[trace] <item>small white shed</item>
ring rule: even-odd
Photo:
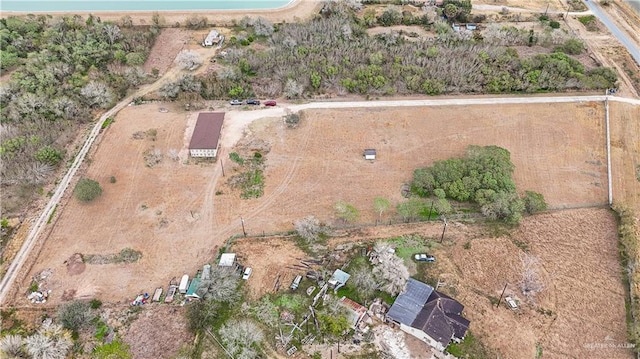
[[[234,253],[225,253],[221,255],[218,265],[222,267],[231,267],[235,266],[236,262],[236,254]]]
[[[365,149],[364,152],[364,158],[367,160],[375,160],[376,158],[376,150],[374,149]]]

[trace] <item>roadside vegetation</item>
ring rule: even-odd
[[[628,291],[626,294],[626,299],[628,336],[631,343],[635,344],[634,349],[636,353],[640,352],[640,273],[637,269],[638,262],[640,261],[640,252],[638,249],[638,244],[639,236],[636,230],[637,226],[634,210],[624,205],[617,205],[612,208],[617,215],[620,256],[625,276],[625,281],[628,286]]]
[[[1,171],[3,198],[1,210],[2,217],[15,215],[43,185],[50,181],[51,177],[67,158],[76,154],[68,146],[75,137],[78,129],[92,121],[96,112],[109,107],[130,90],[148,80],[141,67],[159,31],[157,26],[130,27],[102,21],[97,17],[89,15],[86,19],[78,15],[57,17],[27,15],[29,16],[0,18],[0,65],[3,73],[10,73],[10,79],[3,82],[0,88],[0,113],[2,120],[0,135],[0,158],[3,164]]]

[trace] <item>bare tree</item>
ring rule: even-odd
[[[167,151],[167,155],[170,159],[174,161],[178,161],[179,159],[179,151],[174,148],[172,148]]]
[[[274,33],[274,29],[273,25],[270,21],[263,17],[259,16],[252,21],[253,28],[256,35],[261,36],[269,36]]]
[[[165,82],[159,89],[157,92],[158,95],[165,99],[175,99],[178,95],[180,92],[181,88],[179,83],[175,82]]]
[[[114,42],[118,40],[121,36],[120,29],[117,25],[113,24],[106,24],[103,26],[103,30],[105,34],[106,35],[110,45],[113,46]]]
[[[375,211],[378,212],[379,216],[379,220],[381,220],[382,216],[382,215],[385,211],[389,209],[390,205],[390,203],[388,199],[381,197],[376,197],[375,199],[374,197],[374,202],[373,206]]]
[[[233,270],[223,267],[216,266],[212,268],[210,279],[201,281],[197,290],[197,294],[204,299],[211,300],[218,302],[224,302],[231,303],[240,298],[240,293],[237,289],[239,282],[239,275]]]
[[[303,238],[307,243],[311,244],[317,241],[320,237],[323,232],[323,228],[321,222],[313,216],[308,216],[304,218],[296,221],[295,220],[294,227],[299,236]]]
[[[232,354],[235,359],[253,359],[259,356],[255,346],[263,340],[264,336],[262,330],[253,321],[246,319],[240,320],[231,320],[220,328],[219,333],[221,340],[225,345],[228,352]]]
[[[355,287],[362,296],[367,297],[371,296],[375,291],[378,287],[378,285],[372,272],[372,271],[365,267],[362,267],[357,269],[351,273],[350,282],[349,284]]]
[[[131,68],[127,68],[124,72],[124,77],[127,82],[132,86],[136,86],[140,85],[143,81],[145,79],[146,75],[141,67],[129,67]]]
[[[284,88],[284,91],[287,98],[294,98],[301,97],[303,93],[304,90],[304,86],[299,83],[299,82],[295,80],[290,78],[287,81]]]
[[[252,308],[252,311],[255,316],[257,320],[268,326],[273,327],[277,326],[278,320],[278,309],[273,302],[269,298],[265,296]]]
[[[192,71],[199,67],[203,62],[202,58],[196,51],[192,50],[182,50],[177,56],[175,60],[176,64],[182,68],[187,70]]]
[[[62,328],[61,326],[53,324],[49,321],[45,321],[40,329],[34,334],[25,339],[27,353],[34,359],[64,359],[72,345],[72,341],[70,333]]]
[[[535,300],[535,296],[544,289],[544,285],[538,274],[539,264],[538,258],[532,255],[526,253],[520,257],[522,265],[522,277],[520,283],[523,294],[530,300]]]
[[[409,277],[409,272],[402,259],[395,255],[395,252],[391,246],[385,242],[379,242],[374,246],[375,258],[373,272],[374,277],[381,283],[380,289],[393,295],[397,294],[403,290]]]
[[[80,92],[90,106],[97,106],[105,108],[110,104],[113,99],[113,95],[109,87],[105,83],[95,81],[91,81],[82,88]]]
[[[22,337],[18,335],[7,335],[0,339],[0,358],[23,358],[26,354],[24,351],[24,341]]]

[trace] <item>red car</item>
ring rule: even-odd
[[[272,100],[267,100],[269,101],[265,101],[264,104],[266,106],[276,106],[276,101]]]

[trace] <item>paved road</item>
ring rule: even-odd
[[[596,96],[553,96],[537,97],[533,96],[523,97],[487,97],[411,100],[365,101],[337,102],[338,101],[316,102],[294,105],[286,105],[268,109],[249,111],[232,111],[229,116],[231,120],[230,127],[240,126],[255,119],[267,116],[279,116],[284,115],[286,111],[298,111],[308,109],[363,108],[384,107],[452,106],[461,105],[489,105],[514,104],[562,103],[604,101],[605,95]],[[35,222],[28,236],[20,250],[10,265],[7,272],[0,283],[0,305],[4,302],[11,286],[17,278],[23,265],[36,242],[38,236],[46,225],[49,217],[59,203],[93,143],[100,132],[102,125],[107,118],[114,115],[131,102],[133,98],[146,91],[157,88],[159,81],[125,99],[116,106],[101,116],[92,130],[69,170],[61,181],[52,197]],[[609,100],[623,102],[640,105],[640,100],[609,96]],[[227,141],[234,142],[235,138],[225,136]],[[235,132],[230,128],[224,131]]]
[[[540,9],[528,9],[516,7],[503,6],[499,5],[477,4],[473,4],[472,7],[473,9],[483,11],[494,11],[498,12],[505,8],[509,10],[509,12],[516,13],[535,13],[542,14],[546,12],[548,14],[567,14],[567,12],[565,11],[549,10],[544,7]],[[580,12],[569,12],[568,15],[576,16],[589,15],[593,13],[590,11],[584,11]]]
[[[598,5],[591,0],[586,0],[585,3],[592,12],[627,49],[636,62],[640,65],[640,47],[637,46],[632,39],[629,38],[623,31],[618,28],[615,24],[602,10]]]

